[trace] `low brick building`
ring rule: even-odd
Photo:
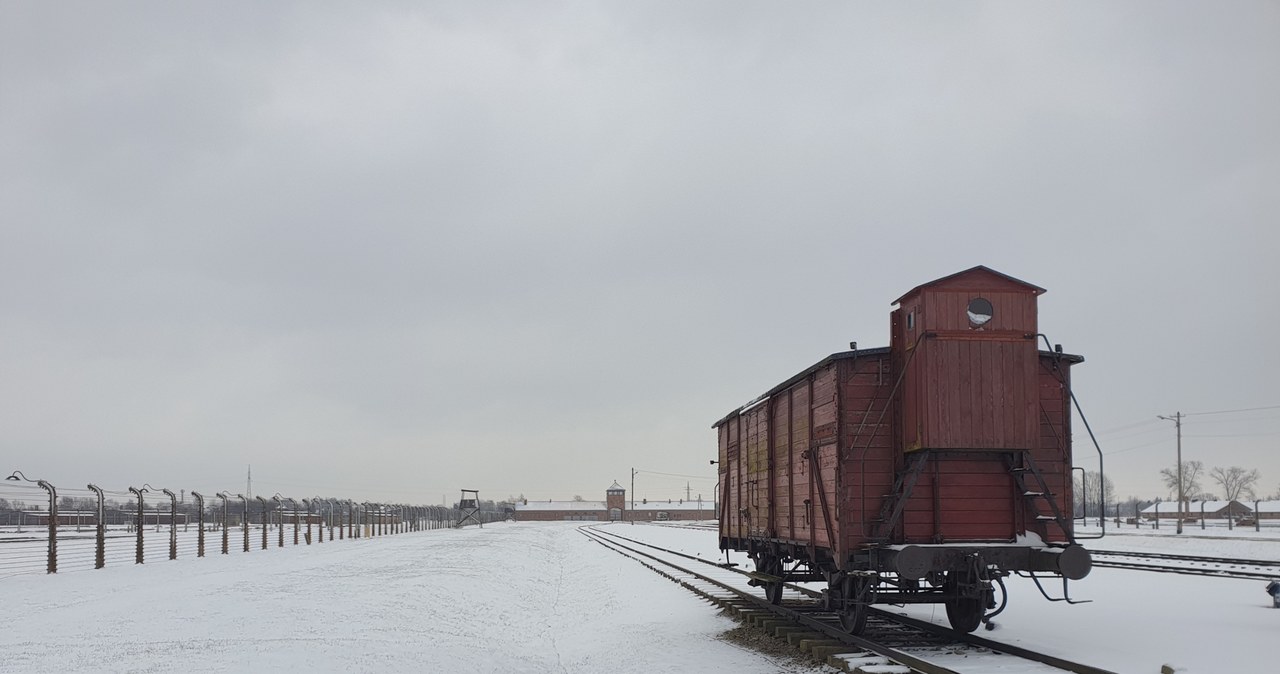
[[[1190,501],[1184,502],[1182,515],[1185,520],[1198,520],[1202,517],[1207,520],[1232,519],[1236,520],[1253,515],[1253,509],[1245,504],[1234,501]],[[1173,520],[1177,518],[1177,502],[1172,500],[1167,502],[1158,502],[1142,510],[1141,514],[1145,520],[1166,519]]]
[[[710,501],[696,500],[679,500],[651,501],[644,499],[635,503],[633,511],[624,489],[615,481],[606,491],[606,499],[602,501],[573,500],[569,501],[537,501],[525,500],[514,505],[513,518],[518,521],[690,521],[716,519],[714,504]]]

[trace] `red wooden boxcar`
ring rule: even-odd
[[[994,584],[1015,571],[1078,580],[1090,571],[1090,556],[1073,534],[1070,367],[1083,358],[1039,349],[1036,302],[1043,289],[980,266],[914,288],[894,303],[890,347],[834,353],[717,421],[721,486],[720,548],[746,551],[757,565],[757,580],[776,603],[786,580],[826,581],[828,606],[839,611],[848,630],[861,632],[869,604],[944,603],[954,629],[972,632],[995,606]]]

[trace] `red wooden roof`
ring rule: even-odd
[[[1045,289],[991,269],[983,265],[979,265],[917,286],[897,299],[892,304],[899,304],[905,299],[917,293],[927,287],[933,286],[956,280],[962,277],[974,275],[987,275],[1023,286],[1037,295],[1044,293]]]

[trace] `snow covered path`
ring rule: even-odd
[[[0,635],[0,672],[167,671],[470,672],[769,672],[796,671],[796,663],[778,662],[715,638],[735,624],[675,585],[586,539],[567,523],[500,524],[250,552],[44,576],[16,576],[2,580],[6,609]]]

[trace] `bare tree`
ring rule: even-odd
[[[1224,493],[1225,500],[1230,501],[1236,500],[1242,497],[1251,499],[1254,495],[1254,487],[1260,479],[1260,474],[1257,469],[1247,470],[1237,466],[1233,466],[1228,468],[1214,467],[1210,473],[1211,478],[1220,485]]]
[[[1077,474],[1074,479],[1073,507],[1076,517],[1105,515],[1104,509],[1106,505],[1115,503],[1116,499],[1113,483],[1110,478],[1101,475],[1096,471],[1085,471],[1083,475]]]
[[[1199,461],[1183,461],[1182,466],[1182,487],[1181,491],[1183,498],[1189,500],[1198,498],[1202,490],[1199,479],[1203,470],[1203,464]],[[1161,469],[1161,475],[1170,492],[1172,498],[1176,503],[1179,493],[1178,474],[1177,467]]]

